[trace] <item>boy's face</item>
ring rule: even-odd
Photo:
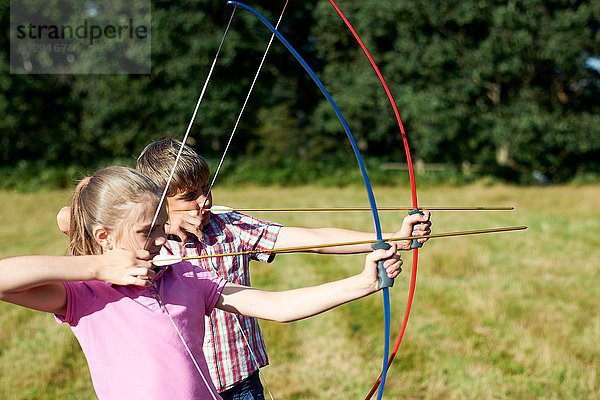
[[[198,229],[202,229],[208,225],[210,221],[210,209],[212,206],[212,193],[209,193],[210,189],[210,185],[206,182],[202,182],[196,187],[190,190],[177,193],[176,195],[167,197],[169,220],[170,223],[179,222],[180,227],[190,233],[198,236]]]

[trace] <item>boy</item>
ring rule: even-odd
[[[311,229],[296,227],[284,227],[278,224],[264,221],[236,212],[213,214],[208,210],[212,205],[212,196],[209,185],[209,167],[205,160],[186,144],[183,150],[167,192],[167,199],[169,219],[165,231],[171,236],[162,251],[180,256],[221,253],[254,249],[269,250],[276,247],[302,246],[317,243],[330,243],[373,239],[373,233],[334,228]],[[206,321],[206,333],[204,343],[204,350],[213,382],[224,399],[264,399],[263,389],[258,375],[259,368],[268,364],[268,358],[258,323],[255,319],[215,310]],[[172,139],[163,139],[148,145],[139,156],[136,168],[149,177],[160,187],[165,187],[181,143]],[[261,253],[256,255],[192,260],[191,262],[226,279],[233,283],[250,286],[249,264],[251,260],[271,263],[275,254]],[[431,233],[429,215],[427,211],[424,216],[418,214],[404,218],[401,229],[394,234],[386,233],[385,237],[395,236],[424,235]],[[348,254],[371,250],[369,245],[311,249],[311,253]],[[410,241],[397,242],[399,249],[410,250]],[[59,212],[59,226],[64,227],[64,211]]]

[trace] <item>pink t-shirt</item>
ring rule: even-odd
[[[209,384],[210,388],[204,383],[167,315],[157,302],[155,289],[132,286],[120,286],[98,281],[64,283],[67,294],[67,306],[66,317],[57,316],[58,321],[68,323],[78,340],[86,357],[97,396],[101,399],[117,400],[212,399],[211,391],[220,399],[211,381],[202,348],[204,333],[204,318],[210,314],[225,284],[223,279],[187,262],[181,262],[161,271],[154,282],[159,294],[193,354]]]

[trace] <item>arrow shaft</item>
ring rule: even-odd
[[[372,209],[368,207],[311,207],[307,208],[297,207],[269,208],[234,208],[222,206],[213,206],[209,211],[218,212],[229,212],[233,211],[244,212],[352,212],[369,211]],[[480,207],[476,206],[456,207],[433,206],[429,207],[425,206],[426,207],[420,207],[421,210],[430,211],[513,211],[515,207]],[[412,210],[412,207],[404,206],[390,206],[388,207],[377,207],[378,211],[405,211]]]
[[[247,255],[263,253],[291,253],[300,252],[317,248],[326,248],[376,243],[379,240],[363,240],[359,241],[355,241],[299,246],[269,249],[253,250],[225,253],[207,254],[169,259],[163,259],[160,261],[172,261],[198,259],[216,258],[232,256]],[[394,237],[383,239],[387,242],[392,241],[398,241],[429,238],[427,239],[454,237],[467,236],[485,234],[506,232],[526,230],[528,226],[510,226],[506,227],[460,231],[448,232],[426,235],[418,235],[399,237]]]

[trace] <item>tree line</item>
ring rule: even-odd
[[[344,10],[377,60],[393,91],[406,128],[414,159],[426,164],[440,164],[459,171],[469,165],[476,176],[490,176],[513,182],[563,182],[600,176],[600,59],[599,36],[600,6],[598,2],[573,0],[439,1],[340,0],[338,5]],[[0,37],[0,167],[5,170],[34,165],[37,169],[89,167],[116,160],[131,161],[147,143],[160,137],[182,138],[232,9],[222,2],[193,0],[177,2],[152,0],[152,28],[151,74],[82,74],[38,75],[10,73],[10,1],[0,0],[0,22],[6,33]],[[229,152],[231,159],[229,173],[251,179],[259,170],[276,180],[289,180],[301,165],[305,180],[354,165],[348,142],[336,116],[307,74],[280,43],[274,41]],[[364,56],[328,1],[290,2],[279,29],[314,68],[344,113],[363,152],[373,167],[405,161],[401,139],[385,94]],[[220,157],[271,33],[253,16],[238,8],[191,134],[193,146],[211,160]],[[283,2],[251,1],[250,5],[275,22]],[[58,6],[59,0],[47,0],[46,9]]]

